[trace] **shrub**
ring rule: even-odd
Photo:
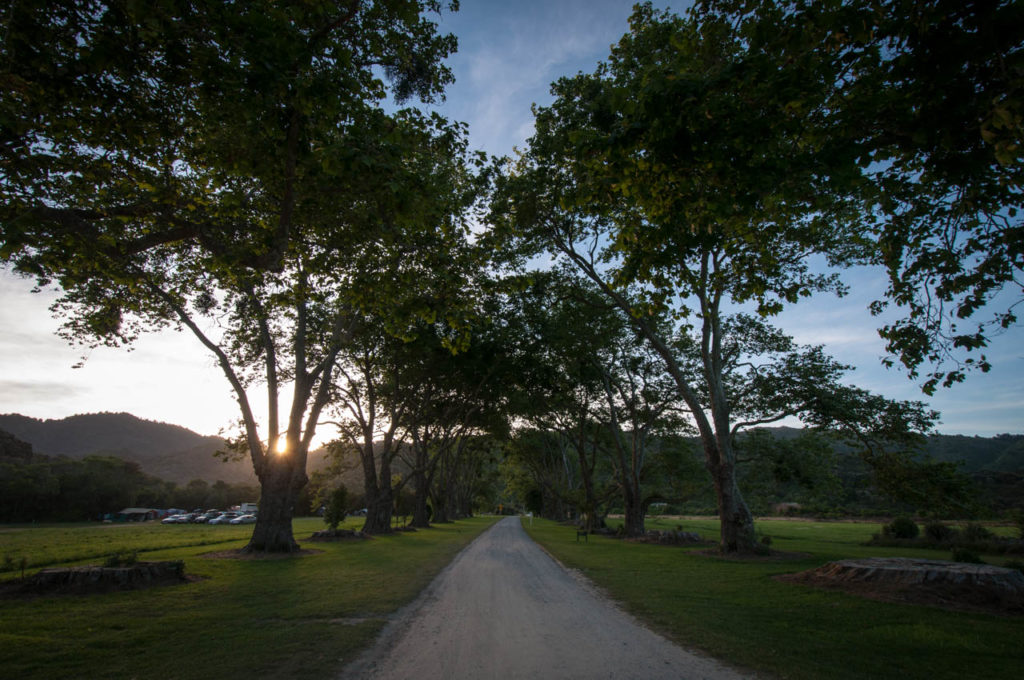
[[[104,566],[112,568],[130,566],[136,564],[138,561],[137,551],[132,551],[129,553],[114,553],[105,560]]]
[[[956,562],[979,564],[985,564],[979,555],[974,551],[968,548],[958,547],[953,550],[952,555],[952,560]]]
[[[963,539],[968,542],[978,542],[990,540],[994,537],[993,533],[983,526],[977,523],[972,522],[967,524],[962,531]]]
[[[341,485],[331,493],[327,501],[323,518],[325,523],[331,530],[336,530],[338,526],[344,519],[346,515],[347,488],[343,485]]]
[[[912,539],[916,538],[919,534],[919,526],[910,518],[905,516],[901,516],[896,518],[891,522],[883,527],[883,536],[887,538]]]
[[[956,531],[951,527],[940,522],[931,522],[924,526],[924,533],[927,538],[936,543],[943,543],[951,541],[956,535]]]
[[[1010,518],[1016,526],[1018,530],[1020,539],[1024,541],[1024,510],[1017,508],[1010,513]]]

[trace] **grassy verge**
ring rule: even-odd
[[[760,521],[757,528],[773,538],[772,549],[810,554],[805,558],[782,562],[725,560],[697,553],[700,549],[639,544],[595,536],[587,543],[576,543],[574,531],[554,523],[535,520],[529,534],[566,565],[580,570],[635,615],[686,647],[699,649],[730,663],[781,678],[807,679],[916,678],[1018,678],[1024,665],[1024,619],[949,612],[935,608],[883,603],[776,581],[772,576],[809,569],[839,558],[867,556],[915,556],[948,560],[948,553],[932,550],[908,550],[862,546],[881,527],[869,524]],[[716,520],[676,520],[648,528],[681,528],[717,538],[718,525]],[[986,556],[986,561],[999,564],[999,558]]]
[[[38,564],[42,545],[54,561],[67,562],[71,556],[140,550],[140,560],[185,559],[187,572],[203,579],[193,583],[129,592],[7,600],[0,603],[0,666],[5,677],[36,678],[54,677],[203,679],[324,677],[337,674],[341,666],[372,641],[391,612],[414,598],[463,547],[496,520],[492,518],[476,518],[421,531],[357,542],[315,543],[301,540],[324,525],[321,520],[296,520],[295,533],[304,547],[323,551],[295,558],[260,560],[210,559],[202,554],[242,547],[252,530],[248,527],[203,527],[150,525],[108,528],[107,533],[124,532],[110,543],[118,548],[110,551],[102,530],[92,526],[11,530],[0,532],[0,553],[24,554]],[[105,553],[98,553],[97,540],[102,540]],[[348,528],[358,528],[362,522],[352,520]]]

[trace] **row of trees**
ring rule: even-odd
[[[891,402],[836,382],[843,368],[816,348],[795,348],[783,334],[753,326],[805,296],[844,292],[840,279],[821,267],[882,262],[890,272],[891,288],[876,310],[894,302],[910,309],[905,320],[882,329],[891,349],[911,371],[957,347],[976,350],[986,344],[986,326],[965,333],[959,326],[1021,272],[1024,229],[1020,223],[1021,35],[992,30],[997,25],[1021,27],[1022,11],[1011,3],[916,3],[863,1],[840,3],[705,1],[683,18],[640,4],[631,19],[631,29],[594,73],[561,79],[551,88],[556,102],[536,111],[536,132],[525,152],[498,178],[492,216],[496,241],[516,243],[526,254],[551,253],[593,284],[661,358],[698,432],[717,497],[724,552],[755,549],[753,519],[738,487],[736,434],[745,427],[792,415],[815,427],[843,429],[863,445],[865,458],[888,480],[903,480],[907,456],[886,449],[928,429],[935,418],[918,404]],[[945,373],[940,367],[925,384],[926,391],[961,380],[966,366],[988,367],[983,356]],[[1011,307],[993,320],[1002,329],[1016,322]],[[950,82],[933,80],[932,58]]]
[[[18,271],[64,290],[55,308],[73,340],[119,345],[154,327],[186,328],[215,356],[238,401],[242,424],[233,449],[251,459],[261,486],[259,519],[247,550],[295,550],[291,514],[307,480],[305,459],[318,426],[333,421],[341,447],[362,458],[369,530],[387,530],[396,487],[415,489],[417,523],[423,524],[428,497],[440,517],[462,512],[485,431],[575,458],[581,487],[575,503],[592,519],[605,491],[592,483],[599,459],[610,466],[634,531],[652,494],[643,477],[687,423],[696,429],[717,497],[724,551],[754,549],[753,520],[736,482],[738,433],[786,417],[845,433],[884,480],[916,468],[905,447],[935,420],[920,404],[895,403],[839,382],[845,368],[814,347],[799,347],[764,320],[804,296],[843,289],[819,264],[884,263],[893,282],[883,304],[903,305],[909,315],[883,331],[895,356],[911,369],[986,344],[988,326],[964,333],[959,327],[1020,272],[1020,9],[1013,3],[854,1],[821,6],[801,1],[702,1],[684,18],[638,5],[628,33],[598,70],[555,83],[555,104],[537,111],[536,133],[519,160],[489,165],[468,150],[464,127],[412,108],[385,107],[385,99],[435,101],[452,77],[442,60],[455,49],[455,37],[438,34],[431,15],[444,9],[438,0],[351,0],[310,3],[252,2],[241,10],[213,0],[149,2],[17,2],[4,13],[0,158],[2,258]],[[524,276],[530,258],[545,254],[563,263],[559,277]],[[925,388],[962,379],[966,367],[988,363],[970,358],[952,370],[936,369]],[[268,407],[261,419],[250,404],[251,389],[265,391]],[[998,328],[1015,323],[1012,306],[992,319]],[[474,207],[484,232],[469,238]],[[397,456],[408,456],[405,476],[394,475]]]

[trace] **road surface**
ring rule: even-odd
[[[682,679],[724,680],[744,677],[710,659],[691,654],[640,625],[579,579],[573,577],[530,539],[515,516],[501,520],[472,543],[435,580],[420,598],[386,628],[376,645],[344,670],[342,678],[372,678],[376,680],[503,679]]]

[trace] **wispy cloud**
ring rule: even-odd
[[[86,394],[90,391],[64,382],[42,380],[38,381],[14,380],[0,379],[0,394],[18,394],[18,402],[0,402],[13,405],[27,401],[48,402],[76,398]]]
[[[599,61],[607,58],[610,46],[627,31],[633,0],[565,0],[558,2],[528,0],[515,3],[464,3],[461,11],[441,26],[457,33],[460,43],[459,53],[450,60],[457,80],[448,92],[449,102],[444,110],[469,123],[473,145],[496,155],[510,154],[514,146],[521,146],[533,132],[532,103],[547,104],[550,100],[549,89],[552,82],[563,76],[592,71]]]

